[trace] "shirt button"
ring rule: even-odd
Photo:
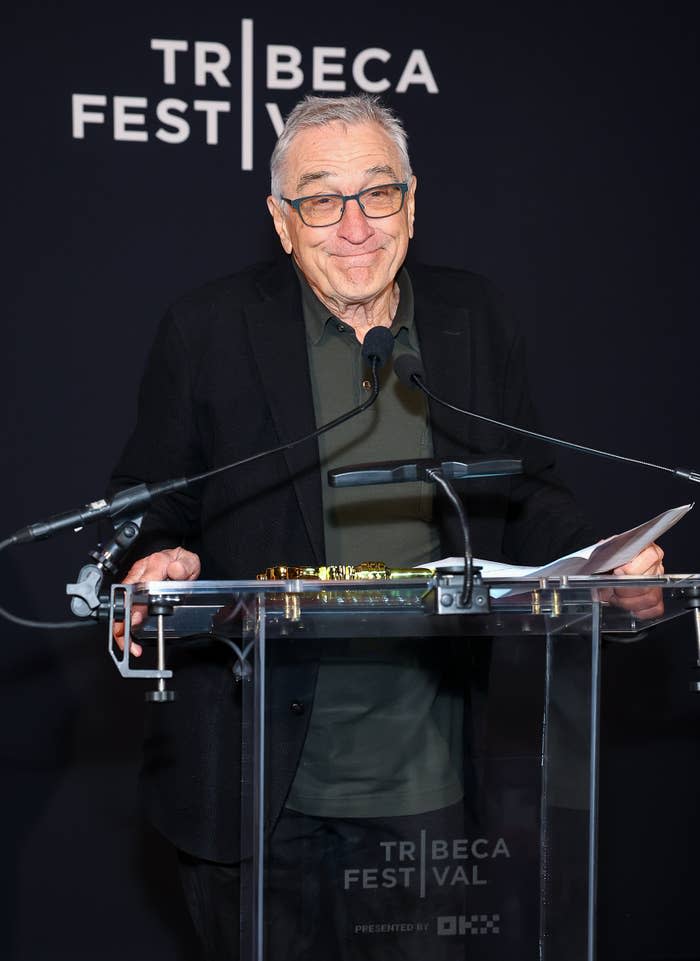
[[[290,711],[294,714],[300,716],[305,713],[305,705],[301,702],[297,701],[293,701],[290,705]]]
[[[362,381],[362,388],[367,391],[371,391],[372,389],[372,384],[368,379],[367,381],[366,379]]]
[[[339,332],[344,332],[346,329],[345,325],[339,322],[336,326],[336,330]]]

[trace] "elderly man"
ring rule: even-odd
[[[394,351],[419,355],[428,379],[456,404],[508,423],[533,425],[520,339],[485,278],[466,271],[405,265],[414,226],[417,186],[401,121],[375,98],[305,98],[291,112],[271,158],[272,188],[267,204],[286,257],[210,283],[173,303],[159,329],[141,388],[138,422],[113,476],[115,486],[199,473],[304,436],[362,402],[369,386],[360,347],[369,329],[382,325],[394,336]],[[129,569],[126,582],[207,577],[248,578],[278,563],[311,565],[382,560],[393,566],[409,566],[462,551],[461,534],[449,504],[422,483],[386,488],[335,489],[321,483],[329,467],[410,456],[463,459],[471,453],[507,450],[525,461],[522,476],[471,482],[464,488],[475,555],[530,564],[542,563],[591,541],[591,533],[553,471],[551,451],[427,404],[421,392],[407,390],[387,367],[381,373],[382,391],[373,407],[318,439],[215,477],[198,490],[161,499],[150,511],[141,540],[143,558]],[[269,808],[273,855],[282,867],[279,917],[286,933],[273,959],[372,956],[367,945],[353,949],[338,917],[295,920],[305,910],[296,888],[318,874],[317,904],[324,905],[320,825],[332,825],[334,859],[355,842],[364,850],[389,822],[393,839],[408,836],[402,825],[462,809],[461,689],[412,647],[396,645],[389,655],[327,653],[280,665],[275,697],[282,708],[272,717]],[[142,779],[146,809],[157,829],[178,848],[188,902],[209,958],[235,957],[240,780],[239,693],[221,648],[188,652],[176,674],[178,701],[152,711]],[[652,544],[624,569],[628,574],[661,572],[661,550]],[[391,776],[383,769],[389,745],[404,759]],[[322,943],[309,928],[326,928]]]

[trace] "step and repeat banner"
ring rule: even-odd
[[[289,109],[305,94],[379,94],[404,119],[418,185],[413,256],[422,261],[478,271],[490,277],[527,333],[533,389],[545,432],[661,465],[698,467],[696,273],[698,248],[697,19],[672,4],[566,8],[559,4],[358,4],[337,11],[319,3],[130,2],[98,7],[78,0],[53,7],[29,0],[4,12],[4,188],[1,540],[22,526],[102,497],[110,471],[133,424],[139,378],[157,323],[170,301],[203,283],[275,254],[277,242],[266,207],[270,155]],[[5,826],[1,954],[24,961],[192,957],[192,939],[169,852],[141,821],[136,800],[144,688],[121,679],[107,656],[105,629],[33,630],[2,618],[0,624]],[[688,688],[696,655],[690,621],[607,651],[601,785],[601,942],[608,958],[697,957],[700,943],[692,927],[689,866],[698,851],[697,703]],[[659,471],[563,452],[560,469],[599,529],[612,534],[695,498],[693,489]],[[70,617],[66,591],[98,542],[99,532],[92,528],[0,552],[0,607],[27,619],[58,622]],[[670,571],[698,570],[698,522],[693,510],[663,541]]]

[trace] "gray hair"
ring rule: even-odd
[[[271,194],[279,200],[282,194],[282,186],[289,149],[295,136],[302,130],[338,122],[353,125],[370,122],[377,123],[389,137],[396,147],[401,161],[401,178],[408,181],[412,174],[407,143],[407,136],[403,124],[390,108],[381,104],[378,97],[365,94],[341,97],[323,97],[308,95],[295,106],[287,117],[283,130],[277,141],[270,160],[271,180]]]

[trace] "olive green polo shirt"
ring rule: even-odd
[[[350,464],[432,456],[432,441],[425,394],[401,383],[392,370],[393,359],[405,352],[420,353],[414,321],[413,296],[409,275],[404,268],[398,278],[400,297],[397,312],[390,330],[395,340],[393,355],[379,372],[380,393],[376,402],[367,410],[319,437],[326,564],[352,564],[364,561],[383,561],[391,567],[410,567],[439,557],[439,537],[432,522],[433,484],[423,482],[343,488],[331,487],[327,481],[328,469]],[[321,426],[366,401],[371,388],[371,371],[362,356],[362,348],[352,327],[338,321],[316,297],[306,281],[300,276],[316,425]]]
[[[418,641],[386,638],[330,645],[322,657],[306,742],[286,806],[318,817],[380,817],[415,814],[453,804],[463,796],[460,773],[462,702],[444,689],[439,653]],[[432,518],[433,486],[423,483],[334,488],[327,484],[328,469],[357,463],[432,456],[432,443],[425,395],[400,384],[389,361],[380,372],[380,394],[373,407],[319,437],[326,563],[356,563],[375,560],[404,568],[439,557],[439,538]],[[316,425],[323,425],[365,401],[372,382],[353,329],[329,314],[297,269],[301,288]],[[407,270],[402,269],[398,278],[400,300],[391,328],[395,341],[393,358],[404,351],[420,352],[414,323],[413,294]]]

